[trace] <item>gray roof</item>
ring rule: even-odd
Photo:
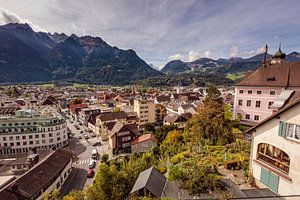
[[[140,173],[130,193],[131,194],[136,192],[144,188],[145,188],[150,192],[156,197],[161,197],[161,196],[163,192],[166,181],[166,177],[159,172],[158,170],[153,167],[150,168]]]

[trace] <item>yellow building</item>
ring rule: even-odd
[[[140,129],[143,129],[144,125],[148,123],[155,123],[155,107],[154,100],[147,100],[141,99],[138,99],[134,100],[134,112],[136,112],[139,119],[139,120],[138,124]]]

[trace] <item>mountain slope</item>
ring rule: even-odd
[[[227,73],[237,73],[255,70],[262,61],[264,57],[264,54],[259,54],[249,58],[238,58],[240,57],[225,59],[220,59],[216,60],[207,58],[201,58],[192,62],[186,62],[175,60],[170,62],[165,65],[161,71],[168,73],[183,73],[191,71],[210,72],[216,72],[224,74],[225,77]],[[300,61],[300,54],[296,52],[292,52],[286,56],[286,60],[294,62],[296,61]],[[269,54],[265,58],[269,59],[273,56]]]
[[[0,29],[0,82],[17,82],[40,81],[47,81],[51,76],[50,66],[48,64],[41,56],[38,52],[37,52],[31,47],[10,32],[4,29]]]
[[[75,35],[67,36],[66,34],[34,32],[28,24],[16,24],[8,24],[0,27],[1,34],[0,43],[0,82],[28,82],[43,81],[64,80],[90,83],[118,85],[127,84],[134,80],[142,79],[155,76],[163,75],[164,74],[152,68],[146,63],[132,50],[123,50],[109,45],[99,37],[86,36],[80,37]]]

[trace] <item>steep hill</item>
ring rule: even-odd
[[[28,24],[22,24],[14,23],[0,26],[0,83],[7,82],[15,83],[24,82],[63,80],[73,81],[96,84],[101,84],[118,85],[127,84],[132,81],[157,76],[164,74],[152,68],[146,63],[132,50],[123,50],[109,45],[99,37],[86,36],[80,37],[74,35],[68,36],[63,33],[52,33],[34,32]]]

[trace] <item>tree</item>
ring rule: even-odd
[[[83,99],[79,98],[76,98],[72,100],[71,104],[75,105],[80,104],[83,102]]]
[[[71,191],[68,195],[64,196],[62,200],[84,200],[85,198],[85,193],[81,191]]]
[[[235,136],[232,131],[232,123],[230,119],[226,119],[224,114],[224,110],[223,101],[221,97],[221,94],[216,88],[212,87],[208,89],[208,93],[206,99],[205,97],[204,106],[200,108],[198,114],[194,115],[189,121],[185,129],[185,141],[195,143],[203,142],[207,142],[212,145],[216,145],[217,144],[221,145],[233,142],[235,140]]]
[[[49,193],[45,193],[44,197],[42,198],[45,200],[60,200],[61,199],[60,196],[60,192],[56,189],[53,190],[53,191]]]
[[[109,155],[107,154],[103,154],[101,158],[101,162],[107,162],[109,158]]]
[[[144,131],[146,132],[150,132],[154,133],[155,131],[155,125],[150,123],[146,123],[144,126]]]
[[[169,132],[173,130],[178,130],[177,126],[173,125],[162,125],[164,126],[160,126],[160,127],[155,129],[155,135],[158,140],[159,143],[161,143],[165,138],[168,133]]]

